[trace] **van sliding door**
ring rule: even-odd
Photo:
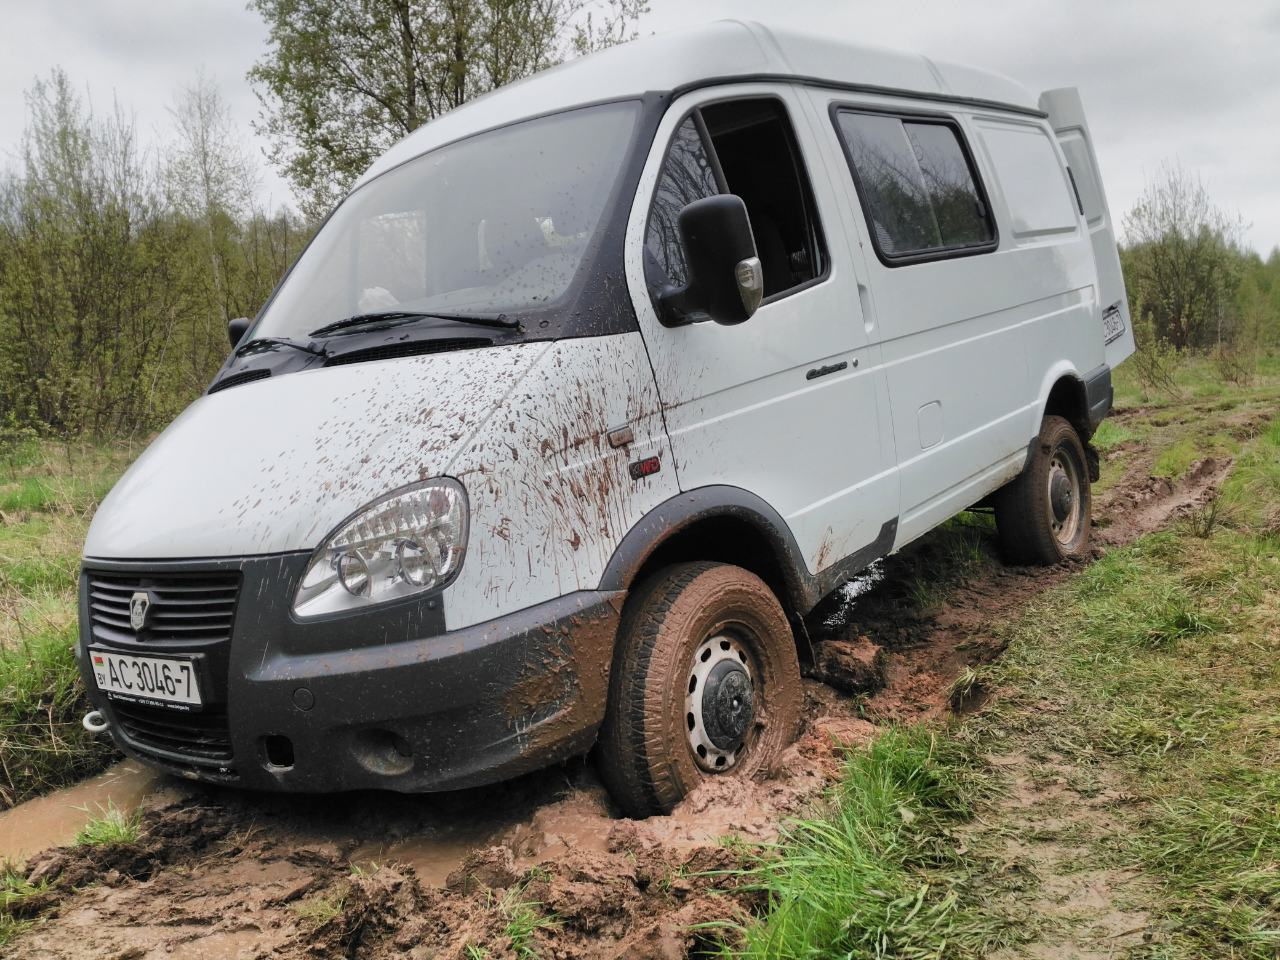
[[[1135,343],[1113,221],[1109,210],[1080,96],[1076,88],[1063,88],[1043,92],[1039,101],[1040,108],[1047,114],[1067,161],[1091,239],[1098,278],[1099,320],[1104,341],[1106,362],[1113,368],[1135,351]]]

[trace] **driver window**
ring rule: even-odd
[[[693,116],[689,116],[680,126],[673,137],[656,189],[647,226],[645,249],[646,278],[650,286],[659,290],[667,284],[682,286],[687,280],[687,269],[678,229],[678,215],[683,208],[694,201],[720,192],[709,156]]]
[[[764,273],[766,298],[781,294],[817,278],[825,271],[825,253],[809,184],[800,161],[799,150],[783,104],[775,98],[751,98],[714,103],[695,109],[674,134],[654,195],[646,233],[645,256],[646,280],[655,297],[665,285],[682,286],[687,280],[686,263],[678,232],[678,216],[683,207],[695,200],[721,192],[734,193],[744,200]]]

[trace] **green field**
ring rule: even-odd
[[[72,652],[76,634],[76,586],[84,536],[94,509],[125,467],[140,450],[140,444],[59,444],[28,442],[0,456],[0,810],[47,789],[77,780],[101,768],[113,754],[110,748],[84,734],[79,721],[86,707]]]

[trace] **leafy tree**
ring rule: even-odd
[[[57,69],[28,91],[29,120],[18,170],[0,179],[0,444],[31,435],[117,434],[160,427],[204,389],[227,353],[225,317],[256,312],[305,239],[306,227],[287,215],[253,210],[243,185],[253,183],[252,167],[234,149],[235,140],[216,88],[202,80],[179,97],[173,142],[163,163],[139,146],[132,120],[119,108],[98,118],[78,99],[65,73]]]
[[[1215,206],[1199,178],[1175,163],[1164,165],[1123,221],[1127,244],[1123,257],[1126,279],[1135,319],[1152,327],[1155,336],[1178,349],[1219,345],[1233,334],[1235,298],[1241,281],[1243,221]]]
[[[609,0],[600,16],[583,0],[249,0],[268,25],[270,50],[249,72],[264,109],[255,129],[270,142],[269,156],[295,187],[304,212],[315,219],[327,212],[378,155],[419,126],[477,96],[555,64],[569,54],[586,52],[633,38],[636,19],[648,9],[643,0]]]

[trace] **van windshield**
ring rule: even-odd
[[[598,232],[636,126],[640,105],[633,101],[583,108],[507,126],[447,145],[392,169],[353,192],[335,211],[291,271],[252,334],[255,339],[269,337],[303,339],[310,332],[352,316],[389,311],[485,316],[528,313],[553,304],[566,294]]]

